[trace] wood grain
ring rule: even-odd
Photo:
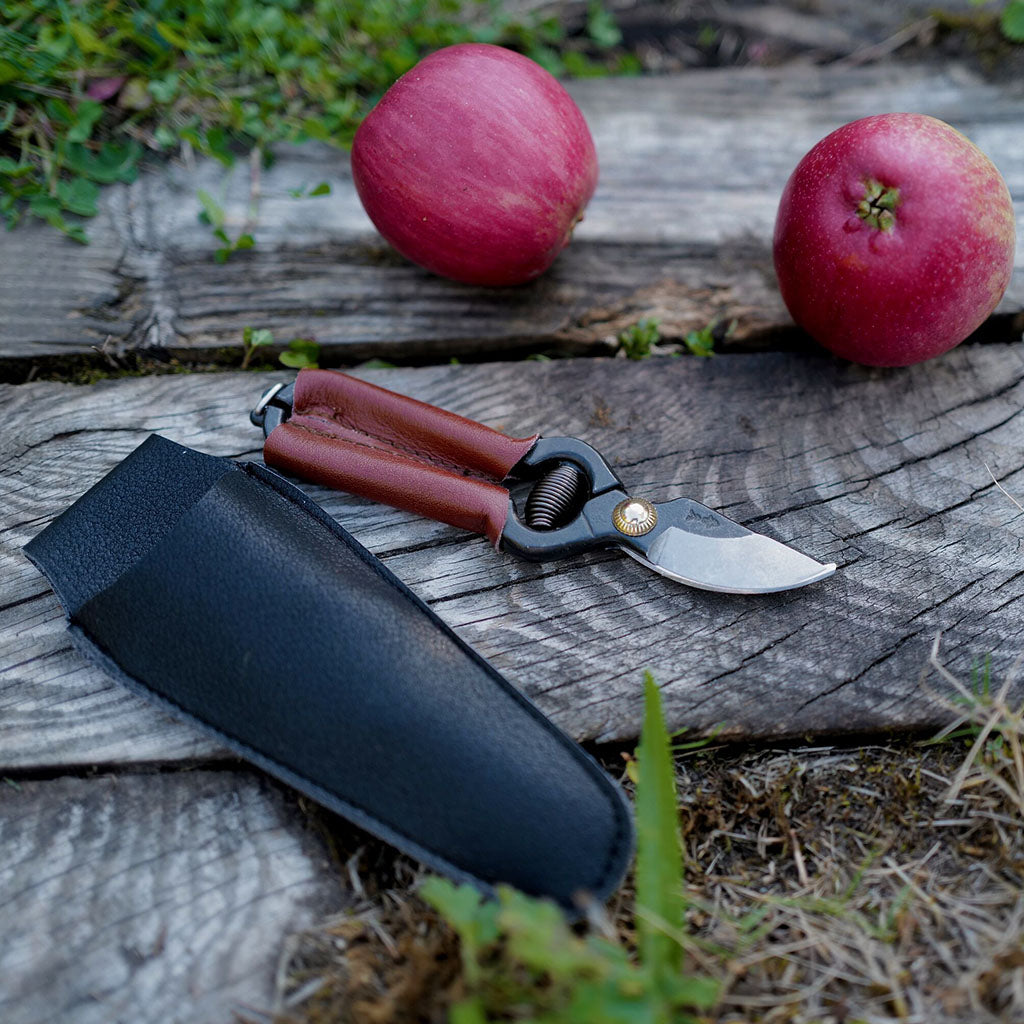
[[[121,187],[106,190],[102,213],[89,224],[91,245],[81,246],[41,222],[27,222],[15,230],[0,230],[0,255],[4,267],[0,280],[0,356],[43,357],[91,352],[110,338],[119,344],[138,344],[144,334],[133,297],[137,281],[123,263],[129,246],[123,209],[128,193]]]
[[[342,885],[328,873],[326,850],[310,834],[290,796],[257,775],[239,771],[68,778],[4,784],[0,820],[0,1019],[12,1024],[226,1024],[244,1010],[268,1011],[273,1004],[275,975],[285,937],[342,905]]]
[[[957,64],[940,70],[922,67],[729,69],[656,77],[572,82],[569,86],[591,125],[601,164],[601,183],[572,244],[540,281],[509,290],[476,289],[441,280],[404,263],[376,236],[355,195],[346,154],[325,146],[284,147],[260,177],[258,220],[250,225],[251,176],[244,160],[229,173],[213,162],[151,170],[132,185],[107,190],[101,215],[90,229],[97,242],[86,250],[40,227],[4,236],[5,265],[15,271],[0,288],[0,355],[21,360],[6,379],[21,380],[32,359],[82,353],[100,361],[96,345],[116,356],[123,348],[162,346],[186,358],[210,358],[238,345],[247,325],[271,328],[282,342],[294,336],[314,336],[331,360],[349,362],[375,356],[415,359],[539,348],[600,352],[623,327],[643,316],[659,316],[666,338],[675,339],[715,318],[737,321],[736,344],[772,346],[790,322],[776,292],[770,256],[770,240],[779,193],[789,173],[810,146],[845,121],[887,109],[920,110],[949,121],[972,137],[1000,166],[1024,220],[1024,96],[1011,84],[988,84]],[[257,249],[217,266],[209,229],[197,222],[199,187],[222,198],[232,234],[252,225]],[[1002,306],[997,335],[1020,331],[1024,294],[1024,237],[1015,276]],[[288,190],[325,180],[333,187],[330,197],[296,200]]]
[[[783,353],[644,361],[586,360],[374,371],[367,378],[512,432],[582,435],[607,455],[631,490],[659,501],[686,493],[750,526],[842,568],[831,580],[781,595],[738,597],[695,591],[663,579],[615,552],[601,552],[572,562],[528,564],[497,553],[479,538],[348,496],[307,488],[334,516],[572,735],[582,739],[628,740],[638,735],[642,671],[650,668],[663,689],[670,726],[748,738],[935,726],[948,713],[917,680],[938,630],[950,668],[964,675],[989,654],[997,676],[1024,650],[1024,514],[994,485],[990,471],[1011,494],[1024,495],[1024,345],[962,347],[930,363],[904,370],[865,369],[812,354]],[[84,388],[40,383],[0,390],[9,428],[0,439],[0,615],[0,762],[8,767],[208,756],[211,751],[109,682],[70,651],[57,602],[17,549],[153,430],[215,454],[255,457],[257,441],[244,413],[271,375],[235,374],[127,380]]]

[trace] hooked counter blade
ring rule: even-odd
[[[624,549],[636,559],[666,577],[697,588],[729,593],[768,593],[797,588],[828,577],[836,571],[835,563],[823,564],[778,541],[749,530],[691,499],[681,498],[658,506],[659,529],[643,555],[625,544]]]

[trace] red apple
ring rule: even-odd
[[[889,113],[853,121],[825,137],[800,161],[785,187],[776,220],[773,255],[782,296],[794,320],[826,348],[847,359],[871,365],[904,366],[931,358],[959,344],[988,317],[1003,296],[1012,274],[1015,243],[1015,219],[1008,188],[994,165],[971,141],[943,121],[919,114]]]
[[[484,44],[460,44],[434,52],[399,79],[366,118],[355,135],[352,154],[353,178],[363,206],[381,234],[405,257],[442,276],[477,285],[510,285],[530,280],[547,269],[567,242],[597,184],[597,161],[593,143],[582,113],[559,82],[532,60],[501,47]]]

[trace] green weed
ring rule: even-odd
[[[317,368],[320,352],[320,345],[312,339],[296,338],[289,341],[287,350],[279,354],[279,360],[284,366],[295,369],[312,368]]]
[[[331,194],[331,186],[326,182],[321,182],[309,189],[302,187],[288,190],[290,195],[294,198],[312,198]]]
[[[253,236],[248,232],[242,232],[233,239],[226,232],[226,212],[207,190],[200,189],[197,193],[202,208],[199,214],[199,219],[210,226],[214,237],[220,244],[214,254],[216,262],[223,263],[235,252],[253,248],[255,243]]]
[[[714,354],[713,349],[714,344],[713,325],[709,325],[701,329],[689,332],[684,339],[684,343],[691,354],[703,357],[709,357]]]
[[[257,349],[274,343],[274,333],[268,329],[256,329],[248,326],[243,329],[243,358],[240,369],[247,369]]]
[[[643,318],[619,333],[618,338],[620,350],[625,354],[627,358],[639,360],[650,356],[653,348],[660,340],[660,322],[654,318]]]
[[[950,782],[945,798],[946,803],[954,803],[965,789],[988,788],[998,793],[1024,821],[1024,702],[1012,700],[1011,695],[1022,667],[1019,661],[1012,666],[998,690],[992,690],[990,657],[972,667],[970,684],[964,683],[946,668],[939,658],[940,637],[936,637],[928,664],[952,689],[952,694],[944,700],[958,716],[936,736],[935,741],[959,737],[970,744],[968,754]]]
[[[279,354],[278,359],[282,365],[292,369],[317,368],[320,354],[320,344],[313,339],[301,338],[294,338],[288,342],[286,349]],[[258,348],[275,345],[275,336],[270,329],[255,329],[249,326],[243,329],[243,358],[239,368],[244,370],[248,368]]]
[[[1006,38],[1012,42],[1024,43],[1024,0],[1010,0],[1003,9],[1000,18],[1000,27]]]
[[[620,332],[618,338],[619,350],[628,358],[637,360],[647,358],[653,354],[655,347],[661,343],[662,339],[659,320],[651,317],[644,317]],[[683,345],[686,351],[696,356],[707,357],[714,355],[714,346],[717,339],[728,338],[735,330],[736,322],[732,321],[723,331],[718,320],[714,320],[701,329],[689,331],[683,338]],[[684,349],[670,353],[674,355],[683,354]]]
[[[722,340],[727,339],[734,334],[738,323],[733,320],[723,328],[720,321],[714,320],[703,328],[689,332],[684,338],[684,343],[687,349],[691,354],[701,357],[709,357],[714,355],[714,347],[716,340]]]

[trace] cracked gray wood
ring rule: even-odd
[[[776,737],[935,726],[950,713],[919,678],[936,632],[943,631],[943,658],[964,678],[989,654],[997,677],[1024,651],[1024,515],[995,483],[1024,498],[1024,344],[962,347],[926,364],[902,370],[867,369],[814,354],[777,353],[643,361],[583,360],[365,372],[367,378],[523,436],[534,431],[585,437],[609,458],[631,491],[659,500],[686,494],[841,569],[824,583],[784,594],[746,597],[691,591],[611,551],[563,562],[531,564],[494,552],[483,539],[349,496],[306,487],[337,519],[564,728],[578,739],[629,741],[639,733],[643,670],[651,669],[663,691],[670,727],[742,737]],[[1,389],[8,429],[0,437],[0,767],[212,757],[217,751],[106,679],[70,649],[58,603],[18,548],[153,431],[214,454],[258,458],[260,438],[245,413],[272,375],[238,373],[122,380],[84,388],[43,383]]]
[[[340,908],[342,887],[328,869],[326,850],[313,837],[291,798],[277,786],[252,772],[196,772],[59,779],[5,784],[0,822],[0,1018],[11,1024],[223,1024],[248,1011],[271,1011],[275,994],[275,978],[285,936]]]
[[[574,351],[599,349],[641,316],[658,316],[666,338],[677,338],[715,318],[738,321],[736,342],[763,346],[790,323],[774,285],[769,244],[778,198],[785,180],[802,155],[828,131],[859,116],[895,109],[929,112],[964,130],[999,165],[1024,218],[1024,95],[1011,84],[988,84],[957,64],[941,70],[921,67],[734,69],[632,79],[579,81],[569,84],[592,128],[601,164],[601,183],[572,244],[543,279],[522,288],[494,291],[445,282],[403,262],[376,236],[355,195],[345,153],[321,145],[281,150],[276,164],[261,174],[255,250],[217,266],[209,229],[197,222],[199,187],[223,197],[230,232],[240,233],[249,215],[251,182],[245,161],[228,174],[215,161],[148,171],[134,184],[105,191],[102,215],[88,225],[95,243],[86,249],[39,225],[2,235],[6,279],[0,284],[0,355],[25,359],[160,345],[193,358],[238,345],[245,325],[271,328],[282,343],[293,336],[314,336],[333,359],[426,356],[548,346]],[[1020,330],[1024,305],[1024,238],[1020,239],[1016,274],[1001,308],[1001,336]],[[324,180],[333,185],[330,197],[295,200],[288,189]]]

